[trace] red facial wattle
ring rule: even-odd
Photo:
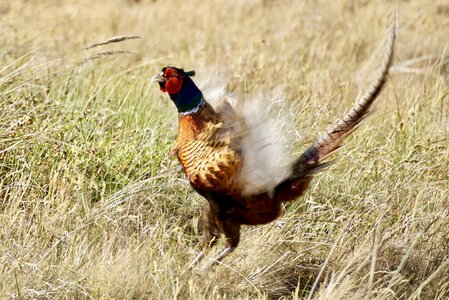
[[[165,83],[165,89],[168,94],[177,94],[180,90],[182,86],[182,78],[178,77],[171,77],[173,78],[169,78]]]
[[[167,92],[169,94],[177,94],[181,89],[183,82],[183,75],[179,72],[176,70],[172,68],[167,68],[164,73],[164,77],[167,79],[162,86],[160,84],[160,88],[163,92]]]

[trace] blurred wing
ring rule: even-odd
[[[241,175],[241,181],[244,186],[243,193],[247,195],[257,194],[263,192],[271,192],[277,184],[290,174],[292,161],[287,142],[290,140],[285,125],[289,123],[286,119],[287,114],[283,110],[283,102],[279,91],[273,91],[268,93],[261,93],[249,99],[239,105],[237,111],[242,117],[247,128],[247,132],[242,139],[242,153],[244,160]]]
[[[217,70],[217,76],[209,76],[202,84],[203,93],[208,102],[212,105],[222,120],[221,139],[228,134],[229,142],[228,147],[239,155],[241,167],[238,174],[233,175],[233,186],[237,186],[244,195],[250,195],[273,190],[275,186],[289,175],[292,163],[291,152],[287,145],[288,137],[284,125],[289,123],[286,119],[287,114],[285,113],[280,90],[274,90],[270,92],[260,93],[243,101],[231,94],[227,94],[226,87],[227,81],[223,79],[225,73]],[[214,81],[209,78],[220,78]]]

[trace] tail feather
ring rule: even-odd
[[[382,66],[375,82],[368,90],[344,116],[312,145],[303,153],[302,157],[303,158],[297,161],[303,163],[304,161],[310,164],[317,164],[339,147],[343,140],[355,130],[357,125],[364,117],[368,112],[370,107],[377,97],[383,88],[388,78],[388,72],[392,64],[394,53],[394,47],[396,35],[396,16],[394,13],[390,20],[389,38],[388,40],[387,49]]]
[[[309,147],[305,151],[293,164],[290,176],[276,186],[275,191],[275,197],[281,201],[288,201],[298,197],[303,193],[308,186],[314,174],[327,167],[328,163],[322,161],[330,154],[340,147],[344,139],[356,129],[358,124],[367,114],[370,107],[377,97],[383,88],[388,78],[388,72],[392,64],[394,52],[394,47],[396,35],[396,27],[397,17],[395,12],[390,18],[389,35],[385,56],[376,81],[348,112]]]

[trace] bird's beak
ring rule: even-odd
[[[167,80],[163,75],[159,74],[156,75],[151,78],[152,83],[153,82],[160,82],[158,83],[166,82]]]

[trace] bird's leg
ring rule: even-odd
[[[233,252],[236,248],[236,247],[227,246],[229,247],[225,247],[220,253],[220,254],[211,260],[208,265],[214,265],[220,262],[229,254]],[[207,270],[207,267],[206,268]]]
[[[233,252],[237,247],[239,243],[240,237],[240,225],[232,223],[228,221],[222,222],[222,228],[225,235],[226,241],[226,247],[221,251],[219,255],[209,261],[202,270],[206,271],[223,260],[226,256]]]
[[[217,219],[213,213],[209,203],[206,203],[203,209],[203,233],[202,240],[201,245],[202,243],[202,249],[198,256],[189,264],[188,269],[192,268],[199,264],[205,256],[206,251],[213,247],[216,243],[219,237],[220,233],[218,226],[216,221]]]

